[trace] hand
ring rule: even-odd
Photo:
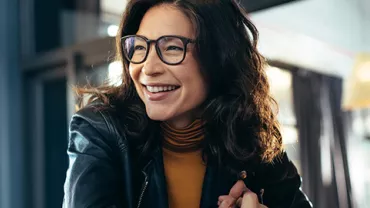
[[[241,180],[239,180],[231,189],[229,193],[229,195],[224,195],[219,197],[219,199],[218,204],[219,208],[266,208],[266,206],[259,204],[258,198],[256,194],[248,189],[245,185],[245,183]]]

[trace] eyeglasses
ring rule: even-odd
[[[151,43],[155,43],[155,47],[157,54],[161,60],[163,62],[169,65],[176,65],[181,63],[185,59],[187,46],[190,43],[195,43],[195,41],[191,39],[179,36],[170,35],[168,36],[162,36],[155,40],[150,40],[144,36],[136,35],[131,35],[122,37],[122,46],[124,55],[128,61],[135,64],[139,64],[144,62],[148,56],[149,50]]]

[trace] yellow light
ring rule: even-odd
[[[354,67],[350,76],[344,83],[343,94],[342,107],[346,110],[350,110],[357,109],[366,108],[370,107],[370,54],[359,54],[356,59]]]
[[[363,63],[358,67],[357,73],[357,76],[360,82],[370,82],[370,61]]]

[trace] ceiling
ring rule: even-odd
[[[244,8],[250,13],[250,12],[254,12],[269,8],[280,5],[293,2],[299,0],[241,0],[241,2]]]
[[[351,73],[358,54],[363,52],[370,53],[370,11],[370,0],[305,0],[294,3],[287,4],[256,12],[251,14],[251,18],[259,30],[261,38],[260,45],[265,56],[284,62],[314,70],[319,72],[347,78]]]
[[[254,12],[269,8],[280,5],[289,3],[294,2],[300,0],[237,0],[240,1],[243,7],[249,12]],[[100,0],[101,7],[103,11],[110,11],[107,13],[112,13],[121,14],[126,6],[127,0]]]

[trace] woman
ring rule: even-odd
[[[73,116],[70,126],[70,136],[68,152],[70,162],[65,184],[64,208],[97,207],[169,207],[173,208],[208,207],[312,207],[300,189],[301,181],[296,169],[282,149],[282,139],[273,109],[274,102],[269,93],[269,88],[264,69],[264,60],[257,50],[257,30],[234,0],[130,0],[124,13],[117,38],[118,59],[123,63],[122,85],[117,87],[109,86],[92,89],[79,89],[81,94],[92,94],[89,104]]]

